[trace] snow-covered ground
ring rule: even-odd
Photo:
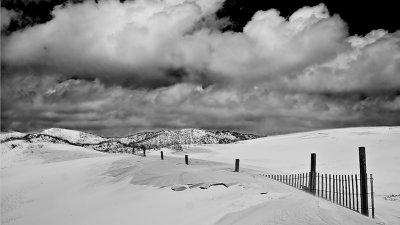
[[[189,158],[203,159],[227,163],[233,166],[235,158],[240,158],[242,167],[251,168],[273,173],[300,173],[310,171],[310,153],[317,153],[317,172],[336,174],[359,174],[358,147],[366,147],[367,172],[374,175],[374,191],[376,195],[376,213],[378,217],[385,218],[389,221],[396,221],[392,224],[400,224],[400,201],[392,202],[384,200],[384,196],[392,194],[400,194],[400,127],[362,127],[354,128],[323,130],[310,132],[273,136],[231,144],[221,145],[207,145],[187,147],[183,153],[175,153],[163,148],[165,156],[183,157],[179,154],[189,154]],[[159,154],[157,151],[150,154]]]
[[[124,154],[108,154],[63,144],[13,142],[15,149],[10,149],[6,143],[1,144],[1,224],[192,224],[383,224],[400,224],[400,201],[377,200],[377,219],[373,220],[347,209],[259,175],[263,171],[301,172],[309,170],[309,153],[317,152],[317,168],[320,172],[343,173],[358,173],[358,146],[366,146],[368,171],[376,176],[376,193],[385,193],[396,194],[400,193],[397,180],[390,181],[398,172],[400,132],[400,128],[353,128],[349,129],[322,131],[276,136],[226,145],[191,146],[186,152],[190,157],[190,165],[185,165],[181,154],[165,153],[165,161],[160,160],[158,151],[151,152],[147,158]],[[241,172],[237,173],[232,172],[234,158],[241,158]],[[381,178],[381,173],[388,175]]]

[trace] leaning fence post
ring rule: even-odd
[[[372,218],[375,218],[374,207],[374,198],[373,183],[373,178],[371,173],[370,176],[370,180],[371,192],[370,196],[371,194],[371,206]]]
[[[366,164],[366,158],[365,151],[365,147],[359,147],[359,153],[360,173],[360,189],[361,209],[361,214],[366,215],[364,216],[369,216],[368,205],[368,192]]]
[[[310,192],[314,194],[315,196],[316,190],[316,153],[312,153],[311,156],[311,167],[309,183]]]
[[[239,162],[240,160],[239,159],[235,159],[235,172],[239,172]]]
[[[185,164],[188,165],[189,164],[188,155],[185,155]]]
[[[162,152],[161,150],[161,160],[164,160],[163,150]]]

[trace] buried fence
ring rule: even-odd
[[[373,178],[371,173],[368,179],[366,168],[365,147],[359,147],[360,174],[342,175],[316,173],[316,153],[311,153],[311,171],[306,173],[290,174],[280,175],[282,174],[266,174],[267,177],[308,192],[314,195],[322,198],[360,213],[366,216],[369,216],[369,210],[373,219],[375,216],[374,196],[373,185]],[[371,199],[371,208],[369,205],[368,200]]]
[[[310,193],[316,196],[320,197],[369,217],[371,211],[372,218],[375,218],[374,194],[373,185],[373,177],[371,173],[368,179],[366,168],[366,162],[365,147],[359,147],[359,156],[360,174],[343,175],[331,174],[325,174],[316,172],[316,153],[311,153],[311,172],[294,174],[266,174],[265,176],[291,186]],[[235,165],[234,172],[239,172],[239,167],[240,159],[235,159]],[[189,165],[188,155],[185,155],[185,164]],[[164,160],[164,155],[162,150],[161,153],[161,160]],[[145,150],[143,150],[143,156],[146,156]],[[370,199],[371,208],[369,206],[368,199]]]

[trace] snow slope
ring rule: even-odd
[[[235,158],[240,158],[242,166],[253,168],[273,170],[286,173],[293,173],[308,172],[310,168],[310,153],[316,153],[317,157],[317,172],[325,173],[344,174],[354,174],[359,173],[358,147],[362,146],[366,148],[367,166],[367,172],[373,174],[375,178],[376,193],[381,194],[387,194],[400,193],[400,181],[399,177],[400,171],[400,127],[365,127],[361,128],[357,128],[335,129],[266,137],[232,144],[220,145],[215,145],[193,146],[189,152],[191,158],[204,159],[233,164]]]
[[[2,142],[6,140],[6,139],[13,138],[22,138],[27,135],[25,134],[27,133],[15,132],[7,132],[5,133],[1,133],[0,136],[0,142]]]
[[[375,204],[377,217],[387,224],[400,224],[400,201],[390,201],[384,200],[384,196],[392,194],[400,194],[400,127],[361,127],[358,128],[334,129],[274,136],[239,142],[234,144],[218,145],[194,146],[182,153],[174,153],[164,148],[165,156],[183,157],[180,154],[189,154],[189,158],[203,159],[227,163],[233,166],[235,157],[240,159],[241,167],[251,168],[273,173],[298,173],[310,171],[310,153],[317,153],[317,172],[337,174],[359,174],[358,147],[362,146],[366,148],[367,166],[367,172],[374,175],[374,191],[376,195]],[[159,154],[157,151],[150,154]]]
[[[259,175],[257,170],[242,169],[240,173],[233,173],[230,165],[200,160],[191,160],[189,165],[185,165],[182,159],[169,157],[162,161],[157,157],[141,157],[124,154],[107,154],[78,147],[62,144],[34,143],[21,143],[13,149],[1,143],[1,225],[32,224],[78,224],[82,225],[123,224],[172,224],[176,225],[183,224],[311,224],[376,224],[373,220],[331,203]]]
[[[99,136],[79,131],[72,130],[59,128],[49,128],[51,129],[43,130],[40,134],[45,134],[62,139],[67,140],[72,143],[81,143],[92,144],[96,144],[100,142],[106,141],[107,139]]]

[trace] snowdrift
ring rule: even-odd
[[[165,149],[165,161],[160,160],[158,151],[152,151],[149,157],[142,157],[126,154],[109,154],[67,144],[29,143],[21,140],[13,141],[13,149],[8,142],[1,145],[1,224],[159,224],[377,224],[399,224],[400,203],[395,198],[379,199],[376,204],[377,219],[373,220],[347,209],[260,175],[264,173],[277,171],[290,172],[307,171],[309,166],[309,153],[317,152],[317,170],[325,172],[346,173],[357,173],[357,146],[366,146],[368,172],[376,174],[376,191],[383,194],[398,190],[397,180],[391,180],[398,170],[399,150],[395,148],[399,143],[400,129],[386,127],[384,128],[359,128],[319,131],[269,137],[231,144],[215,145],[194,145],[185,148],[183,153],[176,153]],[[241,158],[241,172],[233,173],[233,163],[235,158]],[[183,154],[189,154],[190,164],[184,165]],[[388,175],[380,177],[381,173]]]

